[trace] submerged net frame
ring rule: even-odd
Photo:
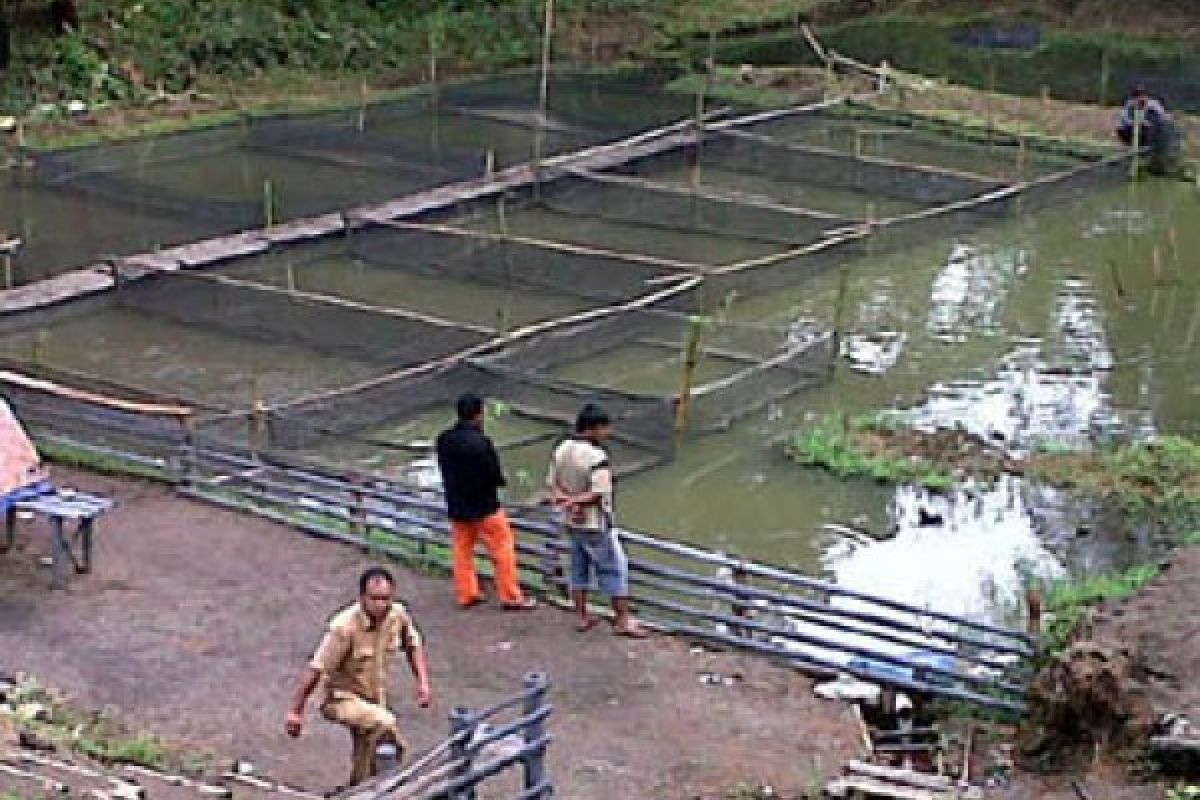
[[[706,312],[734,292],[752,294],[795,283],[804,276],[868,253],[906,245],[942,227],[973,226],[1117,174],[1128,155],[1101,151],[1073,154],[1080,166],[1013,184],[982,175],[774,139],[761,131],[779,120],[841,114],[902,128],[921,123],[902,114],[827,104],[772,111],[733,119],[671,125],[615,145],[591,148],[575,156],[551,158],[523,178],[518,171],[491,189],[447,193],[438,210],[392,219],[384,208],[360,210],[313,226],[312,236],[345,231],[330,249],[374,267],[523,291],[561,293],[595,309],[506,331],[443,319],[424,310],[391,308],[219,274],[183,273],[152,275],[120,287],[118,305],[248,339],[282,343],[380,365],[381,377],[345,389],[292,399],[270,408],[219,417],[212,429],[243,440],[257,426],[266,443],[297,451],[329,437],[345,437],[386,448],[397,443],[372,439],[371,428],[451,401],[458,391],[486,386],[530,417],[562,424],[583,398],[599,399],[614,408],[633,445],[667,458],[674,444],[675,387],[635,390],[616,382],[563,380],[553,374],[554,366],[630,347],[650,346],[681,359],[683,311]],[[785,332],[719,325],[700,348],[706,357],[726,362],[728,372],[690,388],[692,430],[715,430],[769,401],[820,380],[833,356],[832,336],[806,331],[791,341]],[[769,255],[716,265],[466,227],[460,224],[502,208],[546,208],[557,213],[668,231],[726,234],[773,246]],[[847,191],[893,197],[915,204],[919,210],[881,219],[796,207],[771,196],[656,180],[659,169],[710,164]],[[271,230],[259,237],[241,236],[231,248],[193,246],[194,255],[175,264],[198,267],[251,253],[275,251]],[[384,142],[365,137],[358,142],[383,159],[390,157]],[[296,135],[288,121],[278,121],[258,134]]]

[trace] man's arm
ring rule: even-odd
[[[432,698],[432,692],[428,675],[428,667],[423,645],[406,648],[406,653],[409,664],[416,682],[416,697],[418,705],[423,708],[430,705]]]
[[[319,683],[322,676],[320,671],[310,665],[305,668],[301,676],[295,691],[286,721],[286,729],[289,736],[297,737],[302,733],[304,723],[305,709],[308,699]]]
[[[430,704],[432,697],[428,666],[423,645],[423,639],[410,618],[402,629],[401,642],[416,684],[416,697],[419,707],[426,707]]]
[[[299,680],[286,719],[286,731],[293,737],[299,736],[303,729],[305,710],[308,699],[319,684],[322,676],[337,667],[345,657],[349,646],[349,640],[332,629],[326,632],[311,661],[306,667]]]
[[[506,486],[507,482],[501,466],[498,454],[491,440],[485,437],[486,447],[484,455],[485,460],[493,485],[497,488],[502,488]]]

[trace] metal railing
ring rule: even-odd
[[[379,777],[337,795],[338,800],[476,800],[479,785],[515,768],[521,771],[521,785],[513,800],[543,800],[554,796],[554,787],[545,764],[546,751],[551,740],[546,723],[553,710],[547,698],[551,682],[544,672],[532,672],[525,675],[521,692],[486,709],[474,710],[460,705],[450,712],[450,734],[446,739],[418,758],[409,766]]]
[[[643,533],[620,531],[629,559],[631,597],[644,620],[663,631],[724,648],[733,648],[765,656],[819,678],[846,674],[890,688],[1021,714],[1037,651],[1037,638],[1025,632],[865,592],[750,559],[742,559]],[[450,563],[450,532],[440,492],[376,476],[360,475],[275,453],[253,451],[201,433],[192,424],[155,437],[156,427],[143,425],[119,437],[111,417],[93,439],[84,434],[77,411],[71,411],[59,426],[49,405],[41,405],[32,424],[47,437],[97,448],[106,461],[117,459],[137,441],[143,444],[129,453],[131,464],[152,456],[183,494],[284,523],[315,536],[346,543],[407,563],[446,569]],[[567,544],[554,514],[547,508],[518,506],[508,509],[518,535],[517,547],[521,581],[533,592],[565,601]]]

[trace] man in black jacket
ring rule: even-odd
[[[493,443],[484,433],[484,404],[479,396],[469,393],[459,398],[457,405],[458,424],[440,433],[436,442],[436,455],[443,482],[448,513],[452,526],[453,572],[457,601],[463,609],[482,603],[483,597],[474,563],[475,541],[482,539],[494,562],[496,587],[503,609],[517,611],[536,608],[536,601],[524,596],[519,586],[514,535],[504,510],[499,503],[498,490],[506,484]]]

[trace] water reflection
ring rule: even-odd
[[[890,539],[865,546],[850,537],[843,537],[825,553],[825,566],[841,585],[973,619],[994,618],[1020,606],[1025,586],[1030,579],[1051,580],[1063,574],[1063,565],[1045,542],[1068,537],[1074,532],[1067,517],[1038,514],[1034,502],[1047,502],[1044,488],[1031,496],[1028,487],[1019,479],[1008,475],[991,486],[967,486],[947,495],[912,487],[898,487],[888,511],[893,533]]]
[[[1046,337],[1013,337],[1011,350],[999,359],[992,378],[938,382],[929,388],[925,404],[896,414],[906,423],[928,433],[941,429],[961,429],[1018,456],[1039,448],[1083,449],[1098,441],[1120,438],[1139,440],[1154,436],[1153,420],[1147,412],[1117,410],[1106,385],[1115,361],[1104,327],[1103,312],[1087,279],[1072,277],[1061,280],[1056,293],[1049,333]]]

